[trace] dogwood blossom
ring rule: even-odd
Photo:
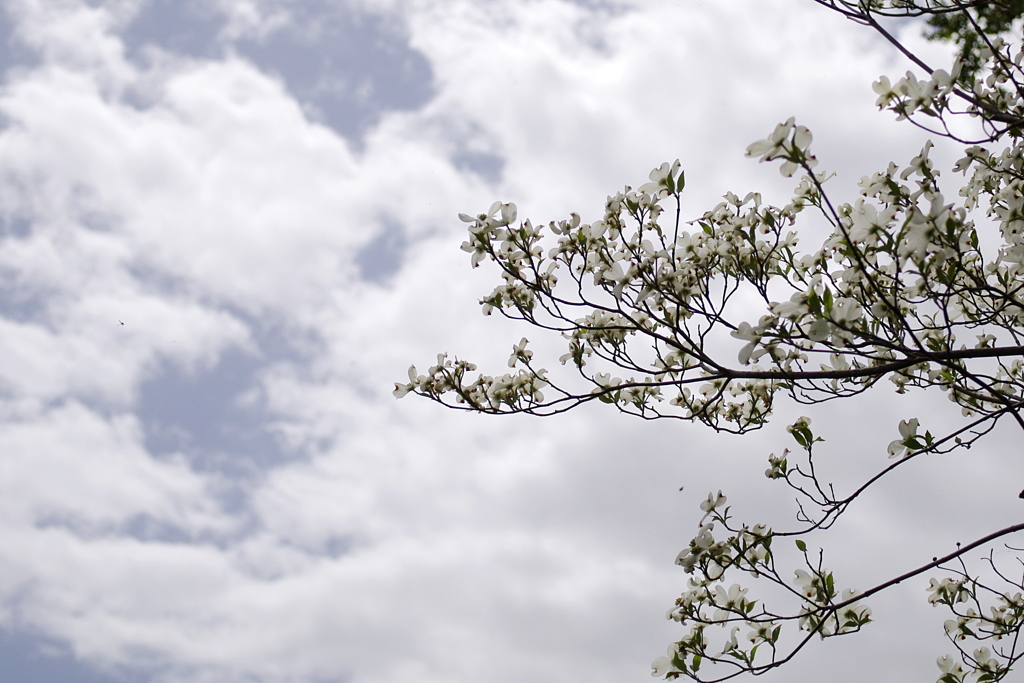
[[[887,450],[890,458],[897,457],[905,453],[912,448],[916,448],[916,438],[919,421],[916,417],[909,420],[902,420],[899,424],[899,432],[901,438],[890,442]]]
[[[768,138],[755,142],[748,146],[746,152],[747,156],[759,157],[761,162],[782,159],[786,160],[780,168],[780,173],[786,177],[791,177],[800,166],[813,167],[816,163],[816,159],[808,153],[808,149],[813,139],[811,133],[806,127],[795,125],[795,120],[792,116],[786,122],[779,124]]]
[[[715,514],[716,510],[721,507],[727,502],[727,498],[720,489],[717,494],[710,493],[705,501],[700,504],[700,509],[706,513],[701,520],[701,524],[709,516]]]
[[[668,656],[656,658],[652,664],[652,676],[657,677],[666,677],[672,674],[676,674],[683,673],[683,670],[677,667],[676,664],[678,653],[674,645],[668,648]]]
[[[944,655],[937,658],[937,664],[943,675],[938,679],[939,683],[960,683],[965,680],[966,673],[961,664],[950,655]]]

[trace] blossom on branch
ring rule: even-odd
[[[1024,629],[1024,585],[988,556],[990,586],[968,569],[969,552],[1024,529],[1015,523],[956,549],[942,549],[931,562],[860,592],[837,586],[836,574],[824,567],[828,541],[840,516],[869,498],[862,494],[898,468],[927,467],[932,457],[970,447],[1004,421],[1024,425],[1024,85],[1024,48],[1002,34],[1024,16],[1024,5],[956,0],[817,0],[913,53],[884,27],[889,18],[925,17],[962,39],[962,52],[948,70],[928,68],[923,59],[895,82],[884,75],[873,84],[877,106],[964,149],[952,171],[964,174],[958,194],[940,186],[931,140],[911,159],[868,173],[845,198],[811,152],[812,133],[792,117],[746,148],[746,154],[763,162],[779,161],[783,177],[799,176],[791,197],[772,206],[758,192],[728,193],[708,210],[684,216],[685,175],[680,160],[660,164],[637,189],[627,186],[609,195],[599,216],[588,223],[577,213],[545,223],[519,220],[516,204],[495,202],[484,213],[458,216],[469,225],[464,249],[473,268],[487,261],[498,271],[497,284],[481,301],[482,312],[518,320],[566,345],[551,376],[524,336],[512,349],[505,374],[479,373],[475,364],[442,354],[426,374],[410,368],[407,381],[395,384],[395,397],[417,394],[458,409],[498,414],[554,415],[595,400],[645,419],[673,418],[700,423],[720,432],[745,433],[767,425],[779,400],[807,406],[873,391],[943,391],[964,419],[941,421],[945,431],[934,437],[915,416],[899,422],[876,471],[861,481],[825,482],[817,465],[819,450],[831,448],[803,416],[786,429],[798,446],[769,456],[765,477],[788,487],[797,499],[791,529],[735,520],[723,492],[707,495],[694,535],[675,559],[686,575],[686,587],[667,614],[685,633],[652,666],[654,676],[718,682],[743,673],[760,675],[793,659],[811,640],[851,635],[872,622],[871,602],[904,580],[937,569],[949,575],[928,584],[928,602],[950,612],[942,630],[960,654],[939,657],[940,683],[993,683],[1006,677],[1024,654],[1013,647]],[[756,588],[773,584],[763,600]]]

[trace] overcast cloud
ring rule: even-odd
[[[475,417],[390,393],[411,362],[426,366],[443,350],[499,369],[523,333],[557,359],[556,342],[479,313],[478,298],[493,288],[495,272],[470,269],[457,212],[479,212],[499,198],[542,222],[576,211],[593,220],[610,192],[644,182],[651,167],[680,156],[687,173],[686,212],[695,217],[727,191],[759,190],[783,203],[794,182],[742,156],[745,147],[791,115],[813,129],[817,155],[842,197],[853,197],[858,177],[915,155],[925,138],[874,109],[871,81],[907,68],[888,46],[809,1],[767,0],[592,2],[556,0],[5,0],[0,119],[0,678],[23,681],[432,683],[649,680],[649,665],[679,631],[662,617],[686,581],[673,559],[692,535],[706,491],[722,488],[751,521],[791,521],[790,499],[762,477],[767,454],[785,445],[784,424],[801,412],[784,406],[773,428],[741,439],[717,436],[695,425],[650,425],[590,408],[552,420]],[[1024,473],[994,441],[965,460],[918,469],[877,494],[840,531],[852,540],[834,552],[859,586],[927,559],[941,542],[954,542],[1014,515]],[[874,611],[880,620],[860,635],[813,649],[784,680],[932,679],[931,663],[942,650],[941,623],[917,582]],[[870,400],[822,414],[828,467],[840,477],[874,469],[902,417],[949,413],[916,397],[897,403],[885,390]],[[967,509],[955,507],[962,485],[989,493]],[[921,615],[923,626],[907,637],[901,616]],[[941,66],[942,47],[921,46]]]

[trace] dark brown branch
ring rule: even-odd
[[[846,370],[816,371],[750,371],[746,372],[727,369],[719,370],[710,377],[719,377],[730,379],[771,379],[791,381],[818,379],[834,379],[879,376],[924,362],[945,362],[964,359],[1018,356],[1024,356],[1024,346],[983,349],[966,349],[942,352],[910,352],[906,358],[869,367]]]

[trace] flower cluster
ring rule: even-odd
[[[886,375],[901,393],[912,387],[938,386],[968,414],[994,414],[1024,397],[1024,362],[1015,359],[967,368],[971,350],[955,344],[960,326],[974,332],[978,359],[990,358],[1007,331],[1024,321],[1024,308],[1014,297],[1022,275],[1015,267],[1024,261],[1024,186],[992,168],[1024,168],[1024,155],[995,157],[979,147],[970,148],[960,170],[976,167],[967,201],[987,195],[1006,242],[993,263],[986,262],[966,209],[947,202],[939,187],[928,144],[903,168],[893,165],[860,181],[861,199],[834,207],[826,200],[823,175],[811,175],[810,132],[790,120],[747,150],[750,155],[783,162],[783,172],[807,171],[786,207],[766,206],[758,194],[732,195],[691,223],[662,224],[664,202],[678,199],[685,182],[678,160],[653,169],[649,183],[609,196],[602,219],[585,224],[578,214],[542,227],[527,220],[516,225],[516,206],[497,202],[478,216],[464,216],[471,237],[463,246],[475,266],[488,259],[500,266],[503,283],[482,300],[484,313],[496,312],[561,332],[568,346],[559,363],[575,369],[584,387],[553,383],[524,338],[513,346],[504,376],[474,375],[474,364],[441,356],[424,376],[411,369],[408,383],[396,385],[395,396],[416,393],[460,407],[487,412],[556,412],[594,398],[648,418],[673,415],[739,433],[766,423],[778,391],[826,398],[860,393]],[[775,571],[770,546],[773,533],[762,525],[731,527],[722,493],[706,499],[697,533],[675,561],[696,578],[669,615],[692,628],[654,668],[663,675],[691,675],[702,660],[729,661],[753,667],[756,643],[740,648],[736,629],[718,654],[709,651],[707,627],[741,621],[774,651],[779,628],[788,619],[824,638],[854,632],[871,621],[871,611],[852,590],[837,592],[830,573],[815,567],[797,571],[796,591],[804,600],[792,614],[738,613],[758,602],[735,602],[747,589],[722,583],[733,568],[786,583]],[[789,450],[770,458],[766,477],[783,480],[822,510],[815,524],[825,527],[849,505],[818,486],[813,468],[793,464]],[[911,417],[898,425],[899,437],[888,445],[889,456],[903,460],[944,446]],[[802,254],[792,224],[810,207],[831,220],[835,230],[818,249]],[[729,300],[743,286],[760,295],[765,311],[757,320],[734,318]],[[805,417],[789,429],[807,456],[816,440]],[[722,338],[735,341],[734,364],[716,353]],[[964,613],[955,628],[968,629],[974,616]],[[709,334],[715,328],[728,331],[711,345]]]
[[[760,647],[764,644],[773,652],[781,632],[781,625],[755,600],[748,597],[748,589],[735,582],[727,586],[723,581],[726,573],[734,567],[754,577],[775,575],[771,560],[772,531],[763,525],[745,526],[734,529],[729,525],[728,498],[720,491],[711,494],[699,505],[703,514],[697,535],[675,561],[689,574],[688,589],[678,598],[665,617],[690,626],[689,634],[669,648],[668,655],[652,662],[652,675],[672,678],[697,672],[703,662],[728,662],[752,665]],[[731,628],[720,649],[710,648],[707,631],[708,626]],[[716,523],[730,535],[719,540],[714,537]],[[746,639],[741,642],[738,637],[742,624],[747,630]]]
[[[832,573],[819,567],[796,571],[794,582],[786,581],[776,570],[771,548],[774,533],[764,525],[731,527],[727,498],[721,491],[711,494],[699,505],[703,513],[697,535],[675,561],[690,575],[687,589],[665,616],[690,627],[688,635],[671,646],[667,655],[652,662],[652,675],[673,678],[683,675],[693,677],[703,664],[770,668],[777,655],[777,647],[785,621],[795,621],[799,629],[810,631],[823,638],[855,632],[871,621],[871,609],[859,601],[859,592],[847,589],[839,596]],[[799,609],[789,614],[770,611],[761,602],[749,596],[749,589],[737,583],[726,583],[726,575],[734,569],[780,585],[800,598]],[[729,630],[720,649],[712,644],[711,627]],[[760,648],[769,653],[770,662],[758,664],[757,655]],[[716,525],[721,526],[729,535],[720,539],[715,538]],[[807,555],[806,545],[798,540],[798,547]],[[742,641],[739,635],[745,628],[747,636]]]
[[[720,541],[714,538],[715,521],[706,521],[709,516],[725,525],[727,511],[723,514],[708,506],[714,500],[710,497],[701,507],[707,511],[698,528],[698,533],[691,541],[688,547],[677,555],[676,562],[688,573],[699,572],[706,580],[719,580],[729,567],[738,567],[756,576],[770,555],[769,551],[772,534],[764,525],[756,525],[751,528],[744,526]],[[719,493],[715,504],[724,504],[726,498]]]
[[[534,371],[528,368],[496,377],[480,375],[471,383],[464,382],[465,374],[477,369],[474,364],[459,360],[449,360],[445,354],[440,354],[436,365],[432,366],[426,374],[419,375],[414,365],[409,368],[409,383],[396,383],[393,394],[399,399],[411,392],[436,397],[451,391],[458,391],[456,402],[477,410],[498,410],[503,406],[518,408],[525,405],[538,404],[544,401],[542,390],[547,384],[544,370]],[[530,352],[520,348],[514,354],[509,364],[514,366],[516,362]]]
[[[1011,665],[1023,654],[1016,652],[1015,642],[1024,626],[1024,597],[1020,590],[995,595],[993,603],[988,605],[988,616],[984,616],[984,609],[979,596],[981,585],[977,579],[961,576],[956,579],[947,577],[940,580],[930,579],[928,588],[930,604],[945,606],[953,611],[955,618],[945,621],[944,628],[947,636],[960,652],[960,662],[950,655],[944,655],[937,660],[942,673],[937,683],[960,683],[970,679],[979,683],[1000,680],[1010,671]],[[968,640],[975,642],[992,641],[992,647],[983,645],[971,651],[967,644]],[[1011,643],[1008,647],[1001,645],[1005,640]]]
[[[948,109],[948,99],[959,75],[960,65],[959,61],[951,74],[941,69],[933,72],[928,80],[920,80],[910,71],[893,86],[888,77],[882,76],[872,87],[879,96],[875,104],[881,108],[889,108],[898,114],[898,120],[903,120],[918,112],[936,118]]]
[[[732,195],[693,223],[693,232],[678,224],[670,231],[661,225],[662,201],[678,196],[684,184],[678,160],[653,170],[646,185],[608,197],[603,219],[586,225],[577,214],[543,228],[526,221],[515,227],[516,206],[497,202],[479,216],[460,216],[472,225],[464,249],[472,253],[474,266],[487,257],[501,265],[504,282],[482,301],[485,314],[495,310],[542,326],[562,329],[569,346],[559,361],[573,364],[594,387],[589,392],[557,388],[558,401],[582,402],[593,396],[650,418],[681,409],[682,417],[741,432],[762,425],[771,413],[775,392],[801,376],[813,354],[827,353],[827,384],[804,383],[801,391],[846,395],[863,391],[880,374],[888,374],[900,392],[910,387],[939,386],[970,413],[1002,406],[1020,393],[1020,374],[1001,366],[982,387],[966,379],[959,365],[914,361],[922,342],[931,353],[953,352],[957,326],[977,328],[982,317],[995,308],[1002,324],[1024,322],[1024,307],[997,301],[1016,281],[1018,261],[1024,261],[1024,194],[1017,185],[1000,191],[977,170],[975,186],[987,188],[1008,241],[995,264],[986,264],[965,208],[948,204],[938,187],[928,144],[902,171],[895,165],[861,181],[863,198],[834,208],[835,232],[819,250],[800,255],[795,232],[786,228],[810,205],[826,211],[820,176],[804,176],[791,203],[781,209],[763,205],[759,194]],[[750,154],[810,167],[809,132],[787,120],[769,138],[751,146]],[[727,322],[728,300],[742,283],[764,292],[790,288],[788,300],[765,297],[765,313],[756,321]],[[749,372],[722,372],[720,364],[708,363],[701,329],[715,324],[730,327],[729,335],[741,343],[735,360]],[[602,367],[584,370],[594,360],[635,371],[615,393],[603,378],[613,373]],[[539,402],[498,400],[478,403],[486,409],[544,412]],[[993,162],[981,149],[972,149],[965,164],[988,168]],[[572,290],[558,293],[559,273],[568,272]],[[453,386],[449,388],[464,402],[470,388]],[[639,361],[638,346],[652,351],[649,361]],[[578,307],[591,308],[582,317],[564,314]],[[557,240],[552,248],[543,246],[549,234]],[[673,396],[662,391],[666,384],[677,387]],[[435,384],[427,395],[443,398]]]
[[[850,589],[843,590],[841,601],[836,604],[836,591],[832,572],[817,569],[809,573],[803,570],[796,570],[796,584],[806,600],[799,615],[799,628],[816,633],[822,638],[858,631],[864,625],[871,621],[871,608],[856,601],[860,592]]]
[[[701,679],[712,665],[760,674],[791,658],[795,650],[783,654],[780,634],[786,621],[823,638],[856,632],[872,619],[861,595],[873,596],[886,585],[860,593],[838,589],[832,573],[810,559],[803,536],[827,531],[867,488],[896,468],[973,444],[1024,404],[1024,60],[1024,49],[986,31],[972,12],[984,12],[987,4],[914,0],[829,0],[825,5],[880,31],[875,15],[960,17],[977,32],[970,60],[874,83],[878,106],[965,147],[953,170],[966,176],[956,198],[940,183],[930,141],[911,160],[860,178],[858,196],[836,201],[826,189],[830,174],[818,172],[811,131],[791,118],[748,147],[747,156],[778,163],[783,177],[799,176],[791,198],[778,206],[766,204],[758,192],[728,193],[712,209],[683,218],[684,174],[680,160],[660,164],[636,190],[629,186],[607,197],[600,218],[586,223],[578,213],[544,224],[519,219],[516,204],[496,202],[479,215],[460,214],[470,233],[463,246],[473,267],[490,261],[501,278],[481,303],[483,314],[497,313],[561,335],[560,369],[550,375],[525,338],[512,347],[506,374],[484,375],[474,364],[442,355],[425,375],[410,368],[408,382],[396,383],[394,395],[418,394],[453,407],[491,413],[554,414],[596,400],[647,419],[669,417],[704,423],[716,430],[742,433],[765,426],[780,396],[808,405],[888,386],[898,393],[934,388],[945,393],[967,419],[935,437],[914,416],[899,422],[876,475],[842,495],[818,476],[812,451],[820,441],[804,417],[788,427],[800,450],[769,456],[765,477],[785,484],[798,495],[797,530],[776,532],[762,524],[734,525],[722,491],[705,499],[696,534],[675,560],[689,576],[688,587],[667,615],[687,630],[652,667],[655,676]],[[964,568],[957,578],[932,581],[928,601],[953,612],[944,629],[961,656],[940,656],[941,683],[998,681],[1021,655],[999,643],[1014,642],[1024,624],[1021,592],[988,590],[995,602],[982,606],[980,585]],[[732,575],[774,582],[792,600],[791,609],[771,611]],[[794,573],[777,568],[772,540],[794,535],[803,563]],[[820,244],[801,243],[795,225],[809,212],[824,234]],[[999,230],[988,237],[972,220],[981,213]],[[955,116],[978,130],[969,141],[963,135]]]

